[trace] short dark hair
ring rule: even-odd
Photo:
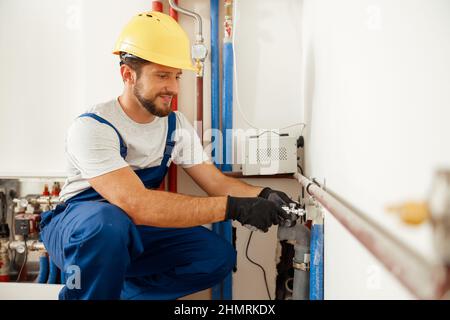
[[[120,67],[124,64],[128,66],[136,72],[137,78],[139,78],[141,74],[142,68],[145,64],[149,64],[152,62],[143,59],[131,54],[124,52],[120,52]]]

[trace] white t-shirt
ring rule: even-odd
[[[91,187],[87,180],[124,167],[129,166],[134,170],[157,166],[161,164],[164,152],[168,127],[168,117],[155,117],[152,122],[144,124],[137,123],[127,116],[116,98],[105,103],[99,104],[88,110],[87,112],[96,114],[108,121],[118,130],[127,148],[127,155],[124,160],[120,154],[120,143],[117,133],[109,125],[101,123],[91,117],[80,117],[75,119],[68,130],[66,137],[66,155],[68,162],[68,176],[60,194],[60,200],[64,201]],[[174,137],[175,145],[172,155],[172,159],[174,163],[184,168],[210,161],[208,157],[204,152],[197,134],[192,126],[182,113],[176,111],[176,129]]]

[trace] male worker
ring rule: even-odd
[[[73,281],[61,290],[59,299],[174,299],[216,285],[231,271],[236,261],[236,252],[230,244],[202,225],[232,219],[266,232],[272,224],[276,224],[286,215],[279,205],[291,200],[282,192],[249,185],[224,175],[208,161],[193,128],[180,112],[171,112],[171,101],[178,91],[178,82],[182,69],[193,70],[189,50],[189,40],[181,28],[170,16],[156,12],[147,12],[134,17],[124,29],[117,42],[114,53],[120,56],[120,71],[124,86],[122,95],[111,101],[96,106],[75,120],[67,134],[66,149],[69,165],[69,175],[61,193],[62,204],[43,214],[41,237],[52,259]],[[208,193],[209,197],[196,197],[155,190],[164,178],[171,160],[182,167],[204,191]],[[196,139],[186,139],[186,135],[176,134],[181,131],[190,133]]]

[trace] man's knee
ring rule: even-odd
[[[72,234],[70,238],[72,243],[79,241],[85,242],[90,240],[96,242],[96,246],[100,249],[104,250],[108,248],[115,249],[120,245],[124,245],[128,242],[129,232],[132,222],[125,212],[118,207],[107,203],[97,202],[92,202],[87,206],[83,206],[82,210],[86,210],[87,217],[80,224]]]
[[[228,242],[222,239],[219,239],[223,241],[221,241],[216,243],[215,248],[212,254],[215,258],[217,262],[216,267],[215,273],[223,277],[232,271],[236,264],[236,251],[232,245]]]

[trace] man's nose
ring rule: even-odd
[[[168,80],[168,82],[165,87],[166,91],[170,92],[176,95],[178,92],[179,84],[177,79],[175,77],[174,79]]]

